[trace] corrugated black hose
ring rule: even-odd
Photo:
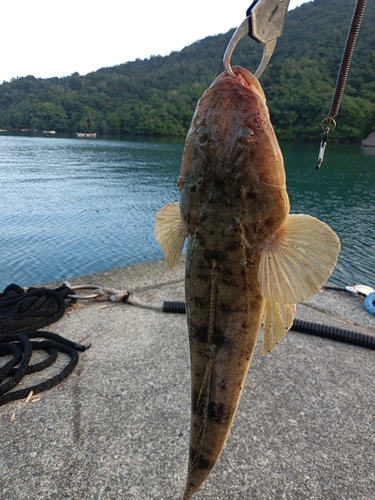
[[[375,350],[375,337],[331,326],[295,319],[293,323],[292,330],[297,332],[304,333],[324,338],[374,350]],[[185,314],[186,312],[185,302],[177,302],[163,301],[163,312]]]

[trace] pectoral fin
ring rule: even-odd
[[[305,215],[289,215],[286,222],[276,235],[267,242],[263,250],[258,271],[258,276],[262,296],[270,302],[294,304],[305,300],[318,292],[331,274],[337,262],[340,246],[339,238],[326,224],[313,217]]]
[[[263,355],[265,355],[271,351],[283,338],[292,326],[295,312],[295,306],[291,304],[286,304],[269,302],[267,301],[266,303],[263,322],[264,327],[263,340]]]
[[[156,239],[162,247],[165,257],[170,269],[173,269],[177,263],[182,251],[185,239],[187,235],[186,229],[181,217],[179,203],[175,202],[166,205],[159,210],[156,215],[156,221],[154,233]]]

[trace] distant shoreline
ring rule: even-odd
[[[82,134],[82,136],[78,136],[78,138],[88,138],[89,132],[71,132],[49,131],[43,131],[35,129],[0,129],[0,135],[21,136],[49,137],[62,138],[77,138],[77,134]],[[184,134],[179,135],[145,134],[125,134],[103,133],[91,133],[95,134],[95,138],[107,140],[123,140],[162,139],[180,141],[184,142],[186,135]],[[336,144],[352,146],[375,147],[375,144],[371,145],[367,144],[362,144],[368,138],[366,138],[361,141],[350,142],[348,141],[330,140],[328,144]],[[279,142],[292,143],[319,143],[320,139],[311,140],[303,139],[292,139],[278,138]]]

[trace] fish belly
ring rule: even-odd
[[[228,436],[240,398],[256,343],[264,311],[265,301],[261,296],[257,275],[260,256],[247,248],[240,233],[232,233],[226,245],[224,234],[215,245],[198,230],[189,240],[187,255],[186,274],[186,299],[191,361],[191,412],[190,447],[187,482],[184,500],[188,500],[208,476],[221,454]]]

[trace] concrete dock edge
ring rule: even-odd
[[[40,394],[41,399],[35,403],[18,401],[0,407],[0,500],[149,500],[181,499],[185,484],[188,453],[190,411],[189,355],[186,316],[137,308],[128,304],[87,301],[75,306],[48,329],[74,341],[91,343],[91,348],[80,355],[80,360],[73,374],[57,387]],[[198,500],[239,499],[375,500],[375,351],[291,331],[270,355],[262,358],[259,344],[255,354],[231,434],[219,463],[194,498]],[[166,300],[184,300],[184,263],[183,258],[175,270],[169,271],[164,260],[115,269],[87,276],[67,278],[71,284],[93,284],[132,291],[140,299],[157,305]],[[375,317],[364,311],[362,298],[332,289],[324,290],[298,307],[297,318],[326,324],[375,336]],[[53,367],[22,382],[26,386],[53,373]],[[62,367],[67,360],[63,355],[56,364]],[[47,286],[62,284],[63,280]]]

